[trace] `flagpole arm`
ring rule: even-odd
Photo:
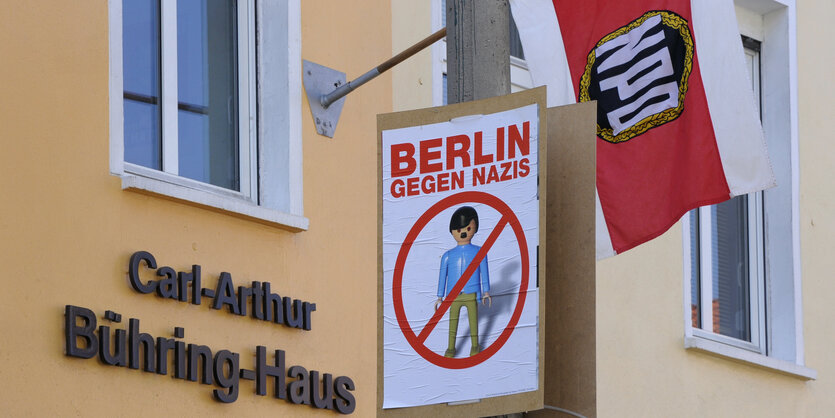
[[[412,56],[418,52],[433,44],[446,36],[447,28],[443,28],[410,47],[376,67],[379,72],[382,73]]]
[[[327,109],[333,103],[374,78],[429,46],[446,36],[446,28],[442,28],[436,32],[391,58],[353,80],[340,86],[331,92],[320,97],[319,101],[322,106]]]
[[[341,85],[330,93],[322,96],[319,99],[321,106],[326,109],[335,102],[369,81],[381,74],[376,67],[353,80]]]

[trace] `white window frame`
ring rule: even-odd
[[[712,241],[712,226],[711,206],[699,208],[699,225],[700,261],[699,266],[700,278],[699,282],[701,290],[699,304],[702,308],[699,312],[702,328],[691,327],[692,336],[700,337],[765,355],[766,345],[765,279],[763,265],[763,246],[764,242],[762,192],[749,194],[747,203],[748,257],[748,290],[750,331],[750,342],[715,333],[709,330],[713,323],[713,265],[711,245],[705,244]],[[693,226],[688,215],[683,220],[683,226],[688,238],[685,246],[688,269],[691,263],[689,234]],[[688,275],[692,281],[692,276]]]
[[[700,301],[699,320],[703,328],[692,327],[693,335],[752,351],[763,355],[767,354],[766,333],[765,286],[764,261],[763,192],[747,194],[746,207],[747,214],[748,270],[748,287],[750,342],[712,332],[713,318],[713,243],[713,218],[712,213],[714,206],[708,206],[697,209],[698,213],[699,273]],[[753,68],[751,81],[757,108],[761,109],[760,51],[755,51],[745,48],[744,52],[752,64]],[[684,220],[684,229],[689,237],[694,227],[688,215]],[[686,243],[686,254],[690,254],[690,239]],[[688,264],[693,262],[688,256]]]
[[[752,312],[752,344],[693,327],[691,317],[691,289],[690,224],[688,214],[683,219],[683,252],[685,348],[739,361],[806,380],[816,378],[817,372],[806,367],[804,361],[799,234],[799,177],[797,107],[796,0],[735,0],[741,34],[762,42],[761,58],[763,127],[778,184],[777,188],[749,195],[749,223],[753,223],[751,243],[759,243],[760,247],[750,246],[752,277],[752,311],[756,300],[756,311]],[[700,305],[712,307],[712,292],[707,294],[703,291]],[[710,271],[710,260],[702,255],[702,271]],[[702,309],[702,324],[710,324],[711,315]],[[753,338],[755,325],[758,329],[757,339]],[[700,215],[701,220],[709,220],[709,216]],[[702,225],[701,234],[710,227]]]
[[[162,110],[163,171],[154,170],[124,161],[123,69],[122,65],[122,0],[109,0],[110,72],[110,172],[122,178],[122,189],[158,195],[193,204],[212,208],[294,231],[307,230],[310,221],[303,216],[301,120],[301,83],[300,0],[239,0],[238,5],[238,70],[240,99],[239,108],[241,191],[231,190],[178,176],[177,157],[177,85],[176,0],[161,0]]]

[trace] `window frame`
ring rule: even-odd
[[[737,340],[692,327],[691,294],[690,223],[688,214],[683,219],[683,240],[684,312],[685,348],[765,368],[805,380],[816,379],[817,372],[805,366],[803,352],[802,308],[799,239],[799,177],[797,111],[797,77],[795,0],[735,0],[740,34],[762,42],[760,83],[761,81],[763,127],[778,184],[777,188],[764,191],[759,202],[763,207],[762,233],[765,238],[759,252],[764,255],[761,266],[763,295],[761,299],[765,305],[760,311],[759,322],[765,335],[757,347],[746,347]]]
[[[764,218],[763,191],[746,194],[745,205],[747,223],[746,227],[748,247],[747,256],[750,341],[716,333],[711,330],[714,321],[712,308],[713,300],[713,237],[712,233],[713,225],[712,211],[716,205],[705,206],[694,210],[696,216],[685,216],[683,224],[685,236],[690,237],[693,227],[698,228],[697,243],[699,264],[697,268],[699,276],[697,284],[699,288],[699,320],[701,327],[691,327],[694,336],[710,339],[765,355],[767,354],[766,302],[764,256]],[[761,86],[760,42],[742,34],[745,55],[750,56],[755,67],[752,73],[752,85],[757,109],[761,109]],[[688,248],[686,255],[692,254],[689,238],[686,244]],[[689,264],[694,261],[687,256]],[[695,226],[692,219],[696,220]],[[691,275],[690,280],[695,280]],[[691,272],[695,269],[687,269]]]
[[[239,108],[241,192],[178,176],[174,170],[166,170],[166,160],[177,157],[177,141],[171,141],[171,136],[177,137],[177,113],[162,111],[163,141],[163,172],[124,161],[124,135],[122,45],[122,0],[108,0],[109,26],[110,172],[122,179],[122,189],[166,197],[197,206],[212,208],[248,219],[294,231],[308,230],[309,220],[303,216],[301,118],[301,68],[300,43],[301,20],[300,0],[240,0],[238,6],[238,66],[239,86],[245,86]],[[166,83],[176,85],[176,43],[169,42],[171,25],[164,25],[166,19],[176,18],[175,0],[161,0],[162,84],[162,103],[177,109],[176,90],[164,88]]]

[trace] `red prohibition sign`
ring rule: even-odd
[[[419,218],[406,236],[397,257],[394,269],[392,295],[395,313],[401,330],[409,343],[417,353],[430,362],[438,366],[450,369],[460,369],[472,367],[486,360],[496,353],[510,337],[521,315],[527,292],[529,277],[529,260],[527,244],[521,224],[508,205],[495,196],[484,192],[466,191],[444,198],[433,205]],[[402,298],[402,281],[406,259],[413,244],[428,222],[444,210],[452,206],[472,202],[486,204],[497,210],[503,216],[485,241],[474,259],[424,328],[417,336],[407,321]],[[520,252],[522,276],[516,306],[507,325],[495,342],[474,356],[463,358],[446,358],[431,350],[423,343],[448,309],[480,262],[486,255],[506,225],[510,225],[516,237]]]

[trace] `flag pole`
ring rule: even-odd
[[[391,68],[407,59],[427,47],[446,36],[446,28],[442,28],[436,32],[391,58],[353,80],[336,88],[334,91],[321,97],[320,102],[323,107],[327,108],[334,102],[338,100],[357,88]]]

